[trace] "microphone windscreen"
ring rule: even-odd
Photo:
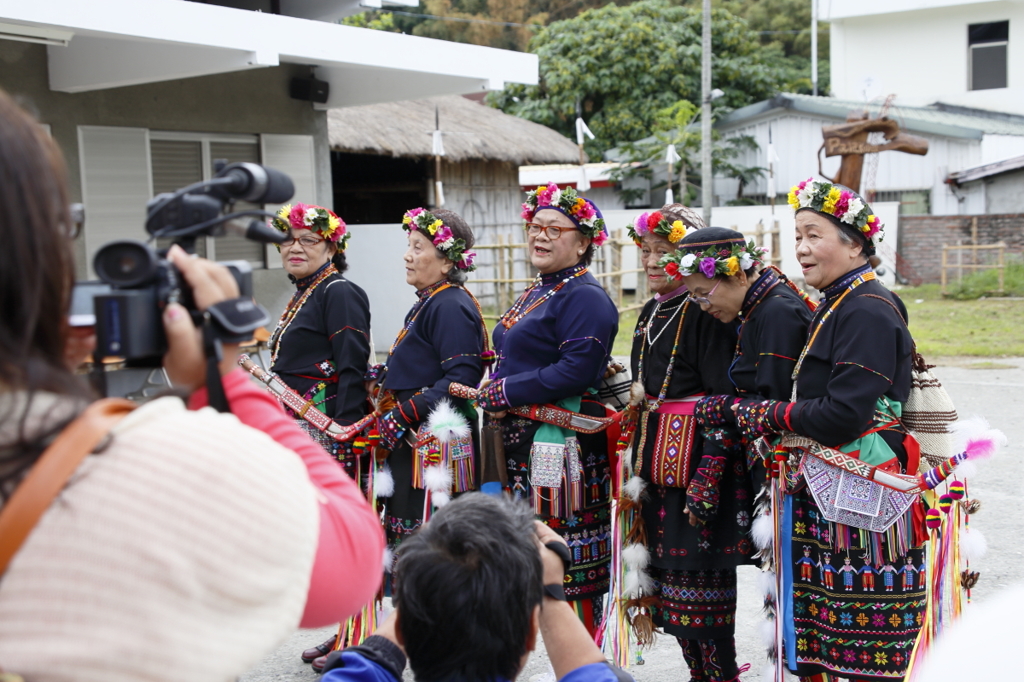
[[[278,170],[267,167],[263,167],[267,174],[267,183],[260,199],[254,203],[282,204],[290,200],[293,196],[295,192],[294,185],[291,178],[286,174]]]

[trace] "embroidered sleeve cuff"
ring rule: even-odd
[[[705,429],[735,424],[735,415],[730,407],[737,401],[736,397],[724,395],[715,395],[702,398],[695,404],[694,415],[699,425]]]
[[[395,450],[399,442],[407,427],[400,423],[396,417],[397,407],[383,416],[379,421],[379,431],[381,443],[389,450]]]
[[[785,431],[793,431],[790,419],[791,413],[795,403],[783,401],[772,401],[772,405],[766,415],[766,421],[772,431],[778,432]]]
[[[504,379],[502,378],[494,381],[478,393],[477,400],[478,406],[485,411],[494,412],[504,410],[510,407],[504,388]]]

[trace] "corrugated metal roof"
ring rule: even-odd
[[[973,167],[949,174],[947,181],[957,185],[1017,170],[1024,168],[1024,156],[1019,156],[992,163]]]
[[[900,122],[902,128],[910,132],[924,133],[956,138],[979,139],[985,134],[1024,136],[1024,116],[957,107],[947,107],[941,103],[925,107],[891,106],[887,116]],[[881,103],[867,103],[859,101],[785,93],[770,99],[737,110],[721,118],[716,122],[715,127],[721,129],[734,128],[747,123],[753,119],[763,117],[776,110],[788,110],[843,121],[851,111],[866,110],[874,117],[878,115],[882,107]]]

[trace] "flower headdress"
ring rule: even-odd
[[[584,197],[579,197],[577,191],[571,187],[560,188],[554,183],[549,183],[527,192],[526,201],[522,205],[522,218],[527,222],[531,222],[538,211],[544,209],[554,209],[567,216],[577,227],[583,235],[592,239],[595,246],[601,246],[609,237],[602,214],[592,201]]]
[[[875,249],[884,238],[883,226],[879,218],[871,213],[870,208],[859,195],[847,188],[824,181],[816,181],[810,178],[791,188],[788,197],[789,204],[796,210],[807,208],[833,216],[840,222],[860,234]]]
[[[643,237],[648,234],[654,234],[663,237],[675,245],[685,237],[688,227],[682,220],[671,221],[660,211],[641,213],[627,228],[628,234],[639,247]]]
[[[470,272],[476,269],[474,262],[477,253],[466,250],[466,241],[460,238],[455,238],[450,228],[431,213],[421,207],[409,210],[405,213],[402,221],[403,229],[410,233],[414,230],[419,230],[430,239],[435,248],[455,264],[456,268],[466,272]]]
[[[287,234],[292,229],[308,229],[325,239],[336,244],[339,251],[343,252],[346,248],[350,235],[343,220],[333,212],[321,206],[301,203],[282,206],[270,223],[271,227]]]
[[[763,263],[767,251],[740,236],[735,238],[717,239],[681,244],[676,252],[663,256],[659,262],[669,276],[676,280],[699,272],[709,279],[719,275],[731,276]],[[721,228],[702,228],[709,230],[717,230]]]

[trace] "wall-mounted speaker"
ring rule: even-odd
[[[319,80],[311,77],[312,78],[292,78],[290,84],[290,97],[294,99],[323,104],[327,102],[329,95],[330,86],[328,82]]]

